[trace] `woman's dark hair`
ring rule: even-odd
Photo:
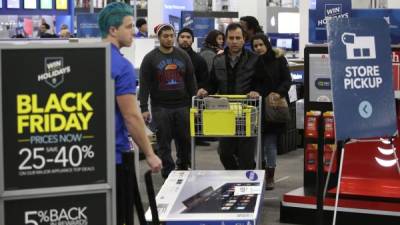
[[[44,26],[46,30],[49,30],[50,29],[50,25],[46,23],[44,23],[40,24]]]
[[[137,19],[136,24],[136,26],[139,30],[143,25],[147,24],[147,21],[145,19],[141,18]]]
[[[275,58],[275,54],[273,50],[272,46],[266,35],[260,33],[255,35],[254,35],[251,40],[251,47],[254,52],[254,46],[253,44],[255,40],[262,40],[265,45],[267,49],[267,53],[265,55],[268,57]]]
[[[221,31],[217,30],[211,30],[207,35],[204,42],[204,46],[210,48],[218,48],[218,50],[221,46],[218,45],[217,41],[217,37],[220,35],[222,35],[223,39],[225,39],[224,35]]]
[[[254,32],[254,34],[261,33],[263,33],[263,31],[260,26],[258,21],[255,17],[251,16],[243,16],[245,17],[241,17],[240,20],[246,22],[248,30],[253,30]]]

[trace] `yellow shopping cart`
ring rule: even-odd
[[[257,98],[250,98],[245,95],[215,95],[202,98],[196,96],[192,98],[192,106],[190,110],[190,131],[192,139],[191,151],[192,155],[192,169],[195,169],[195,137],[257,137],[257,150],[256,157],[257,169],[261,165],[260,161],[261,155],[260,151],[261,147],[261,97]]]

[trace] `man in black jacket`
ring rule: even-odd
[[[202,57],[192,49],[192,45],[194,40],[194,36],[193,31],[189,28],[183,28],[183,29],[179,31],[177,38],[178,46],[182,49],[187,52],[190,58],[193,65],[195,75],[197,82],[199,88],[204,88],[207,83],[209,78],[209,74],[207,64],[203,57]],[[205,146],[209,146],[210,144],[201,139],[204,139],[202,138],[196,138],[196,145]]]
[[[253,99],[260,95],[255,91],[254,79],[256,76],[256,67],[258,59],[257,55],[249,51],[244,48],[244,32],[240,24],[233,23],[228,26],[226,32],[226,39],[227,47],[222,55],[217,55],[214,59],[210,75],[210,80],[205,88],[199,89],[198,96],[203,96],[216,93],[220,94],[235,95],[239,94],[242,95],[246,94]],[[219,148],[220,159],[226,170],[239,170],[254,169],[254,155],[256,144],[256,138],[238,138],[221,138]]]
[[[194,40],[194,36],[193,31],[189,28],[183,28],[183,29],[179,31],[177,38],[178,44],[179,47],[187,52],[191,59],[194,69],[194,71],[197,82],[199,88],[204,88],[209,78],[209,75],[206,61],[198,54],[192,49],[192,45]]]

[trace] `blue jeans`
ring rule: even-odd
[[[263,136],[263,143],[264,157],[266,164],[266,168],[275,168],[276,166],[277,146],[277,140],[278,136],[277,134],[269,133],[264,133]]]

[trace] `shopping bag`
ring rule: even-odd
[[[290,114],[288,104],[285,97],[275,97],[271,94],[264,98],[265,104],[265,111],[264,115],[267,122],[280,123],[285,123],[289,121],[290,121]]]
[[[206,97],[205,99],[204,97],[205,108],[208,109],[229,109],[229,100],[225,97]]]

